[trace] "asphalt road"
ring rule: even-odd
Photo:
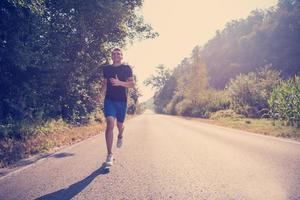
[[[55,199],[110,199],[114,200],[121,199],[213,199],[225,200],[229,199],[274,200],[300,200],[300,143],[288,140],[258,135],[170,116],[157,115],[148,113],[126,121],[124,146],[120,149],[114,148],[115,163],[109,172],[103,169],[102,165],[106,155],[104,135],[100,134],[94,137],[62,150],[55,154],[0,179],[0,200]]]

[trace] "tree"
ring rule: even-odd
[[[282,75],[285,79],[300,73],[300,56],[300,27],[299,21],[300,5],[300,1],[290,0],[280,0],[276,7],[272,7],[266,10],[253,10],[248,17],[244,19],[236,20],[229,22],[223,30],[217,32],[215,37],[206,43],[201,52],[204,60],[207,65],[210,86],[219,89],[223,89],[230,79],[241,73],[248,73],[255,70],[261,66],[272,64],[273,68],[280,71]]]
[[[192,54],[190,58],[184,58],[180,64],[172,73],[168,79],[162,79],[163,75],[156,79],[152,78],[148,83],[150,83],[158,88],[157,92],[155,94],[154,98],[155,110],[160,113],[176,114],[185,115],[203,116],[204,111],[201,109],[196,109],[202,107],[203,101],[204,103],[203,96],[206,96],[206,91],[208,87],[208,79],[206,70],[206,66],[201,57],[201,50],[198,46],[193,49]],[[163,74],[162,72],[159,74]],[[197,110],[197,112],[193,111]]]
[[[161,64],[162,65],[157,66],[156,69],[156,74],[154,75],[152,75],[144,81],[144,83],[147,87],[149,85],[153,88],[151,89],[155,89],[157,92],[161,90],[162,88],[166,83],[169,79],[171,74],[171,71],[165,66]]]
[[[48,120],[60,118],[72,123],[82,123],[87,122],[88,115],[98,109],[98,105],[94,100],[96,96],[101,95],[101,65],[107,62],[111,51],[114,46],[122,47],[129,41],[136,39],[143,39],[152,38],[157,35],[148,24],[144,23],[142,16],[138,15],[136,11],[142,4],[142,0],[121,0],[117,1],[95,0],[80,1],[62,0],[35,0],[31,1],[3,0],[0,4],[0,111],[0,124],[12,124],[16,126],[23,123],[30,124],[43,123]]]
[[[187,69],[188,73],[187,74],[187,82],[183,84],[187,85],[189,86],[184,88],[185,92],[185,98],[189,98],[192,102],[196,103],[201,95],[204,95],[205,91],[206,90],[208,86],[208,82],[207,71],[206,66],[201,57],[200,52],[200,47],[196,46],[193,50],[189,67]]]

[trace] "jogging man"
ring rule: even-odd
[[[106,129],[105,134],[107,150],[106,166],[113,166],[113,155],[112,151],[113,139],[113,131],[116,118],[117,120],[118,136],[117,143],[117,147],[120,148],[123,142],[124,122],[126,114],[127,108],[127,88],[131,88],[135,85],[134,81],[131,67],[122,63],[123,56],[121,49],[115,48],[112,52],[111,57],[114,64],[103,66],[104,83],[103,83],[106,88],[106,93],[104,103],[104,114],[106,118]]]

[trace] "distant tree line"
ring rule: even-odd
[[[300,15],[300,0],[280,0],[276,6],[266,10],[254,10],[246,19],[234,20],[226,24],[225,28],[221,31],[217,31],[215,37],[208,41],[201,51],[204,60],[207,65],[207,71],[210,78],[209,82],[212,87],[220,89],[224,88],[230,79],[241,73],[247,73],[255,70],[256,68],[271,64],[275,70],[279,70],[284,78],[287,78],[300,73]]]
[[[0,7],[0,130],[0,137],[22,137],[22,125],[39,124],[54,119],[62,119],[69,123],[85,123],[88,119],[90,114],[98,110],[102,103],[95,100],[98,95],[102,96],[101,65],[108,62],[110,53],[115,46],[122,47],[129,41],[138,38],[152,38],[156,36],[149,24],[144,23],[142,16],[137,14],[136,9],[142,6],[143,0],[120,0],[116,1],[100,0],[34,0],[30,1],[12,0],[0,0]],[[134,112],[135,106],[140,95],[139,91],[136,89],[130,92],[130,112]]]
[[[235,113],[249,117],[270,117],[287,121],[292,125],[296,124],[300,125],[300,84],[299,80],[300,64],[300,1],[286,0],[280,0],[276,6],[267,10],[254,10],[248,18],[230,22],[222,31],[217,31],[216,36],[203,47],[196,46],[189,58],[184,58],[180,64],[171,72],[164,65],[157,67],[157,73],[143,83],[155,88],[154,104],[156,112],[170,114],[209,118],[215,112],[228,109],[232,109]]]

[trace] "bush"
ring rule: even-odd
[[[25,121],[12,124],[0,125],[0,140],[4,140],[6,138],[20,140],[26,140],[27,138],[37,134],[47,134],[48,132],[52,132],[57,131],[68,126],[66,122],[65,122],[61,119],[57,119],[59,120],[50,120],[46,122],[42,123],[39,123],[31,124]]]
[[[224,110],[229,108],[230,106],[230,99],[228,93],[228,91],[222,91],[212,90],[208,90],[207,93],[207,99],[205,103],[207,103],[207,111],[210,113],[215,112],[219,110]]]
[[[231,106],[237,113],[245,115],[248,117],[259,117],[263,114],[260,111],[264,109],[269,108],[268,100],[270,97],[273,89],[279,84],[280,80],[280,72],[272,69],[270,66],[265,66],[264,68],[260,68],[255,72],[251,72],[247,74],[240,75],[230,81],[227,87],[230,96]]]
[[[175,95],[172,99],[163,110],[165,112],[163,113],[174,115],[178,114],[177,113],[176,106],[181,100],[182,102],[182,97],[180,97],[176,95]]]
[[[244,118],[245,116],[237,114],[236,114],[234,110],[230,109],[226,110],[220,110],[214,113],[212,113],[212,116],[211,114],[210,119],[219,120],[217,119],[228,118]]]
[[[282,82],[279,86],[274,89],[270,98],[268,102],[269,103],[271,116],[276,119],[286,120],[286,121],[292,125],[295,125],[300,126],[300,78],[299,76],[295,76],[295,77],[285,82]]]
[[[227,91],[206,90],[206,91],[193,100],[185,99],[181,101],[177,104],[174,104],[178,101],[176,99],[172,100],[168,105],[166,109],[171,112],[172,112],[172,107],[176,108],[175,109],[175,114],[187,116],[196,117],[208,118],[211,114],[213,112],[215,112],[219,110],[228,109],[230,105],[229,97],[228,96],[226,92]]]
[[[185,99],[181,101],[175,106],[176,113],[177,115],[190,116],[191,116],[192,111],[194,106],[191,100]]]

